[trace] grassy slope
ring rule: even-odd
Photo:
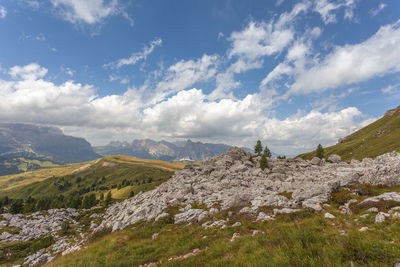
[[[224,229],[215,228],[211,229],[203,229],[200,222],[189,225],[174,225],[169,217],[155,223],[139,223],[124,230],[109,234],[94,241],[85,249],[56,259],[48,266],[137,266],[141,264],[155,263],[162,266],[352,266],[351,262],[357,266],[392,266],[400,256],[400,219],[391,219],[377,225],[373,222],[376,212],[364,219],[358,216],[371,206],[365,206],[354,215],[348,215],[340,213],[337,207],[349,198],[367,198],[353,195],[348,191],[343,191],[334,196],[327,211],[335,215],[335,219],[325,219],[323,213],[317,213],[305,211],[287,215],[278,216],[276,220],[255,223],[253,218],[243,215],[233,215],[230,220],[229,225],[239,221],[243,224],[239,227],[228,226]],[[399,191],[400,188],[376,188],[369,187],[363,189],[374,195],[387,191]],[[200,249],[199,253],[193,256],[180,259],[176,257],[191,253],[195,249]],[[223,211],[213,216],[217,219],[226,217],[228,211]],[[240,232],[240,237],[233,242],[229,242],[234,232]],[[365,232],[358,232],[360,228],[366,226],[370,229]],[[160,233],[156,239],[152,240],[153,233]],[[259,230],[258,234],[252,236],[252,230]],[[387,211],[389,207],[381,206],[381,210]],[[230,209],[236,214],[240,208]],[[177,211],[171,209],[172,214]]]
[[[330,147],[324,148],[325,158],[332,154],[337,154],[341,156],[343,160],[347,160],[356,159],[360,160],[366,157],[375,157],[382,154],[396,150],[400,152],[400,110],[391,116],[385,116],[378,120],[363,128],[347,137],[345,142]],[[299,155],[299,157],[306,159],[310,159],[316,155],[314,151],[312,152]],[[377,136],[377,133],[382,130],[388,131],[381,136]]]
[[[112,156],[87,163],[82,163],[40,170],[27,173],[0,177],[0,196],[8,196],[12,198],[25,198],[28,196],[36,197],[49,196],[60,194],[69,194],[91,186],[96,182],[97,186],[96,193],[102,192],[105,193],[111,189],[111,186],[120,184],[124,179],[132,182],[131,186],[123,187],[119,190],[116,188],[112,189],[113,198],[125,198],[129,196],[130,191],[138,192],[150,190],[171,177],[174,172],[182,168],[184,164],[176,164],[167,162],[150,160],[145,160],[124,156]],[[70,185],[60,188],[58,184],[63,184],[67,181]],[[98,182],[105,176],[105,181],[101,183]],[[108,189],[99,189],[100,186]],[[82,171],[75,171],[79,169],[80,167]],[[80,182],[77,181],[80,176]],[[151,177],[151,182],[148,181]]]

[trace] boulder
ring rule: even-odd
[[[327,160],[333,163],[337,163],[341,162],[341,158],[340,156],[336,154],[333,154],[329,156]]]

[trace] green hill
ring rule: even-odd
[[[341,155],[342,159],[347,161],[353,159],[361,160],[366,157],[373,157],[396,150],[400,152],[400,106],[395,109],[390,110],[386,112],[385,116],[341,140],[336,145],[324,148],[324,155],[326,158],[333,154]],[[316,151],[307,153],[297,156],[305,159],[311,159],[316,155]]]
[[[59,199],[59,201],[55,201],[49,208],[63,207],[63,205],[69,206],[64,202],[73,196],[78,196],[82,197],[89,194],[95,194],[98,200],[101,194],[106,194],[111,191],[112,199],[123,199],[129,197],[131,193],[136,194],[142,191],[147,191],[152,189],[170,178],[176,170],[180,169],[185,165],[182,163],[172,163],[154,160],[146,160],[138,159],[127,156],[111,156],[89,162],[44,169],[20,174],[4,176],[0,176],[0,198],[6,197],[13,199],[25,199],[29,197],[36,199]]]

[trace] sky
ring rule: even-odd
[[[301,1],[279,0],[201,0],[0,0],[0,121],[53,125],[61,128],[66,134],[83,137],[94,145],[103,145],[113,140],[128,141],[138,138],[174,141],[189,139],[199,141],[252,147],[259,138],[275,153],[291,155],[312,150],[320,143],[324,146],[334,145],[339,138],[347,135],[379,118],[388,110],[400,106],[400,0],[305,0]]]

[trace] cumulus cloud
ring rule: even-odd
[[[348,45],[337,47],[321,61],[316,63],[309,68],[296,74],[296,80],[290,87],[290,94],[302,94],[329,89],[364,81],[377,76],[382,76],[386,74],[400,71],[400,59],[398,56],[400,53],[400,21],[393,24],[383,26],[372,36],[364,42],[352,45]]]
[[[324,113],[314,110],[307,114],[300,114],[282,120],[272,117],[264,108],[260,94],[248,95],[242,99],[228,99],[212,100],[200,89],[181,90],[155,103],[144,103],[138,95],[138,89],[130,88],[122,94],[99,97],[93,85],[85,85],[71,81],[57,84],[46,79],[47,69],[35,63],[24,66],[15,66],[8,70],[9,80],[0,80],[0,121],[29,122],[57,125],[78,135],[77,128],[82,127],[83,136],[112,136],[116,137],[131,136],[161,138],[194,138],[204,140],[246,145],[252,144],[256,139],[261,138],[275,150],[289,153],[291,146],[295,147],[293,151],[305,151],[316,143],[329,144],[338,138],[344,136],[365,123],[358,119],[363,115],[356,108],[352,108]],[[172,69],[177,71],[189,66],[197,66],[195,72],[202,69],[202,75],[196,74],[198,79],[207,79],[210,75],[210,62],[214,60],[205,55],[202,60],[178,62]],[[87,134],[92,131],[93,135]]]
[[[275,118],[267,119],[264,125],[263,132],[263,139],[268,141],[272,148],[276,148],[283,152],[288,154],[299,153],[312,150],[320,143],[325,146],[332,145],[341,137],[344,137],[372,122],[375,119],[365,119],[357,108],[351,107],[339,111],[322,113],[319,111],[313,110],[306,114],[300,114],[289,117],[283,120],[279,120]]]
[[[147,59],[147,56],[151,54],[157,46],[161,46],[163,41],[159,38],[152,41],[151,41],[149,46],[145,46],[142,51],[134,53],[128,58],[124,58],[117,60],[119,61],[114,62],[104,65],[106,67],[112,67],[119,68],[125,65],[134,65],[138,62]]]
[[[306,13],[311,6],[310,1],[303,1],[303,2],[295,4],[291,11],[282,13],[277,19],[268,23],[264,21],[250,21],[246,28],[241,31],[233,32],[228,39],[232,43],[228,53],[229,59],[235,58],[236,59],[227,69],[225,73],[217,75],[217,87],[209,98],[214,99],[222,97],[232,97],[232,90],[238,87],[241,84],[234,79],[234,75],[254,69],[262,68],[264,61],[264,57],[278,54],[285,50],[295,38],[296,32],[293,28],[294,22],[300,14]]]
[[[5,7],[1,6],[0,7],[0,19],[4,19],[6,17],[7,13],[7,11]]]
[[[173,134],[174,136],[183,137],[204,138],[230,136],[248,136],[253,134],[256,127],[259,113],[258,107],[254,105],[253,96],[249,95],[243,100],[238,101],[227,99],[219,101],[206,101],[206,97],[201,90],[192,89],[187,91],[181,91],[174,96],[150,108],[144,109],[144,123],[147,127],[152,129],[167,136]]]
[[[47,74],[47,69],[42,67],[36,63],[31,63],[31,64],[24,66],[15,66],[10,69],[9,74],[14,78],[26,80],[36,80],[43,77]]]
[[[169,67],[166,74],[163,78],[157,85],[156,91],[163,96],[186,89],[198,82],[203,82],[207,81],[215,76],[217,72],[217,68],[219,63],[219,57],[216,55],[209,55],[205,54],[201,57],[196,60],[181,60],[174,64]]]
[[[132,20],[119,4],[117,0],[103,1],[105,0],[87,0],[83,1],[79,0],[50,0],[52,4],[56,9],[64,20],[68,21],[74,24],[79,24],[83,23],[91,25],[101,22],[107,17],[120,14],[129,20],[131,24],[134,24]]]

